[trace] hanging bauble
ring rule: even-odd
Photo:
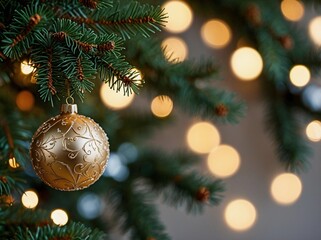
[[[47,184],[53,188],[60,190],[67,191],[80,190],[86,188],[98,180],[105,170],[109,156],[109,144],[107,136],[100,126],[91,119],[82,115],[77,114],[77,104],[63,104],[61,110],[61,114],[46,121],[40,126],[33,136],[30,148],[30,153],[34,169],[38,176]]]

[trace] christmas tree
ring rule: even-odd
[[[224,81],[216,83],[222,76],[222,68],[215,58],[186,60],[170,49],[170,43],[166,39],[168,32],[181,33],[189,26],[190,19],[184,17],[175,5],[189,6],[202,21],[216,17],[202,26],[203,41],[211,48],[220,49],[228,45],[236,50],[231,58],[231,67],[236,77],[248,81],[259,78],[266,103],[266,124],[276,143],[275,151],[280,161],[280,168],[297,174],[308,167],[311,150],[303,134],[302,118],[319,119],[319,110],[307,95],[313,95],[307,86],[309,79],[299,74],[317,70],[320,63],[319,54],[314,42],[307,41],[294,22],[300,19],[288,8],[303,10],[303,4],[296,0],[274,1],[248,1],[228,0],[206,1],[140,1],[86,0],[46,1],[40,0],[18,1],[0,1],[1,20],[0,77],[0,205],[0,239],[113,239],[113,229],[118,229],[130,239],[154,240],[171,239],[157,209],[159,199],[174,207],[184,207],[188,213],[199,213],[206,207],[219,204],[226,188],[221,178],[234,174],[238,167],[225,175],[212,168],[215,177],[197,169],[203,155],[217,156],[220,146],[233,152],[229,146],[220,145],[220,136],[212,124],[227,125],[236,124],[246,115],[246,104],[237,94],[224,88]],[[191,151],[186,148],[169,151],[160,147],[153,133],[162,126],[173,124],[182,115],[186,118],[202,119],[200,123],[209,127],[203,130],[196,123],[187,136]],[[311,138],[316,141],[320,140],[317,134],[321,125],[317,120]],[[235,43],[229,39],[232,31],[234,36]],[[179,29],[176,25],[181,21],[184,26]],[[174,105],[175,114],[170,114]],[[127,107],[135,97],[133,104]]]

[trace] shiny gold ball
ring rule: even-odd
[[[77,105],[73,104],[63,104],[61,114],[48,120],[40,126],[34,134],[30,148],[30,153],[34,169],[38,176],[47,184],[51,187],[60,190],[67,191],[80,190],[86,188],[98,180],[105,170],[109,156],[109,143],[106,134],[99,125],[89,118],[82,115],[77,114]]]

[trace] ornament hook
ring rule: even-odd
[[[74,98],[72,96],[68,96],[66,99],[66,104],[74,104]]]

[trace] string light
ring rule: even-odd
[[[14,169],[21,167],[20,166],[16,160],[15,157],[11,157],[8,162],[10,167]]]
[[[185,60],[187,58],[188,54],[188,48],[185,42],[181,38],[175,37],[170,37],[165,39],[164,39],[161,45],[165,50],[165,57],[166,57],[168,61],[180,62]]]
[[[306,134],[309,140],[313,142],[317,142],[321,140],[321,122],[317,120],[314,120],[307,125],[306,130]]]
[[[33,108],[35,101],[35,99],[32,93],[28,91],[24,90],[18,93],[16,99],[16,104],[18,108],[22,111],[29,111]]]
[[[301,20],[304,14],[304,7],[303,3],[297,0],[283,0],[281,3],[281,11],[285,18],[291,21],[297,21]]]
[[[233,73],[240,79],[246,81],[248,81],[256,79],[261,73],[263,69],[263,62],[262,58],[258,52],[254,49],[249,47],[242,47],[238,49],[232,54],[231,60],[230,62]]]
[[[237,151],[232,147],[228,145],[221,145],[211,151],[207,159],[208,166],[211,172],[218,177],[225,178],[223,177],[228,177],[232,175],[239,169],[240,163],[240,157]]]
[[[280,204],[287,205],[294,203],[299,197],[301,195],[302,189],[302,184],[299,178],[295,175],[291,173],[283,173],[274,178],[271,185],[271,193],[273,198],[276,202]]]
[[[306,66],[302,65],[296,65],[290,70],[290,74],[289,75],[291,83],[295,86],[299,87],[303,87],[309,83],[311,75],[309,70]]]
[[[318,46],[320,46],[321,44],[321,30],[320,32],[321,26],[321,16],[317,16],[310,21],[309,26],[309,34],[313,42]]]
[[[61,226],[65,225],[68,221],[68,215],[64,210],[60,209],[56,209],[51,212],[51,219],[53,220],[54,224]]]
[[[26,75],[28,75],[34,71],[34,67],[31,66],[31,62],[23,61],[21,64],[21,72]]]
[[[161,118],[167,117],[172,111],[173,107],[173,102],[170,97],[165,95],[161,95],[154,98],[151,103],[151,110],[154,115]]]
[[[208,153],[219,145],[220,141],[220,135],[218,131],[215,126],[208,122],[199,122],[194,124],[188,129],[187,136],[187,142],[190,149],[197,153],[204,153],[202,154]]]
[[[224,47],[230,42],[231,38],[231,32],[229,27],[224,21],[217,19],[213,19],[208,21],[202,26],[201,31],[201,36],[204,42],[209,46],[213,48],[222,48]]]
[[[191,9],[187,3],[180,1],[167,1],[163,6],[163,7],[168,15],[168,22],[167,22],[165,30],[166,30],[173,33],[180,33],[186,31],[190,26],[192,22],[193,18],[193,14],[191,10]]]
[[[39,201],[37,193],[31,190],[27,190],[29,191],[25,191],[22,195],[21,200],[24,207],[29,208],[31,209],[36,207],[38,205],[38,201]]]
[[[236,231],[244,231],[252,227],[254,224],[256,220],[256,210],[252,203],[244,199],[238,199],[229,203],[226,208],[224,214],[227,225],[232,229]]]

